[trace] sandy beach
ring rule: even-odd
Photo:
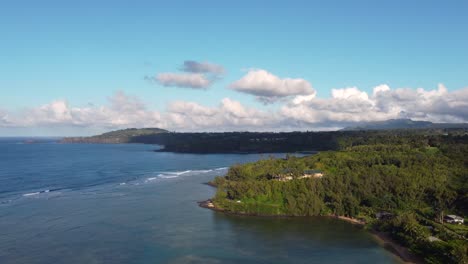
[[[371,233],[381,246],[392,253],[399,257],[402,263],[411,264],[421,264],[425,262],[422,259],[411,252],[405,247],[402,246],[392,239],[388,234],[374,230],[370,230]],[[366,224],[358,219],[342,216],[331,216],[333,217],[354,224],[363,226]]]

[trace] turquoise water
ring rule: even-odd
[[[230,216],[198,207],[196,202],[211,197],[214,193],[214,188],[204,184],[215,176],[225,174],[227,166],[237,163],[254,161],[269,155],[198,155],[151,152],[156,146],[140,145],[75,145],[47,143],[35,144],[22,144],[20,139],[2,139],[0,145],[0,263],[270,263],[398,263],[394,256],[379,246],[369,233],[345,222],[324,218],[296,218],[282,219]]]

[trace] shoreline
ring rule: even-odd
[[[391,238],[390,238],[388,234],[374,230],[369,230],[369,231],[377,242],[385,249],[399,258],[403,263],[408,264],[421,264],[425,263],[422,258],[409,251],[409,249],[399,244]]]
[[[409,251],[409,249],[401,245],[391,238],[388,234],[372,229],[368,229],[368,230],[374,238],[382,247],[396,256],[404,263],[409,264],[423,264],[424,262],[420,257]],[[365,223],[357,219],[343,216],[329,216],[334,218],[339,219],[346,222],[364,227]]]
[[[401,263],[410,264],[423,264],[424,262],[420,257],[410,252],[408,248],[402,246],[392,239],[388,234],[371,229],[367,230],[377,242],[379,245],[399,259]],[[212,210],[216,212],[221,212],[229,215],[240,216],[251,216],[273,218],[279,218],[296,217],[298,216],[278,215],[261,215],[241,213],[232,212],[226,211],[215,206],[211,199],[208,200],[197,202],[200,207]],[[349,217],[343,216],[328,215],[323,217],[338,219],[360,227],[362,228],[365,227],[366,223],[357,219]]]

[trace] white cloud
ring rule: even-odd
[[[295,104],[299,104],[304,103],[310,101],[312,101],[315,97],[315,92],[314,94],[308,95],[299,95],[293,98],[292,103]]]
[[[379,85],[373,88],[373,96],[375,96],[379,93],[389,91],[390,89],[390,87],[388,85],[384,84],[380,85]]]
[[[3,126],[8,126],[9,122],[10,123],[8,119],[8,115],[7,111],[0,109],[0,127]]]
[[[282,98],[293,96],[305,95],[309,96],[315,96],[316,92],[308,81],[301,79],[286,78],[282,79],[262,69],[252,69],[245,76],[231,84],[230,88],[234,90],[256,96],[259,101],[266,103],[271,103],[277,101]]]
[[[211,81],[206,78],[203,74],[195,73],[159,73],[154,79],[160,84],[167,87],[179,87],[184,88],[205,89],[211,85]]]
[[[168,111],[172,113],[185,114],[199,115],[206,116],[213,116],[216,112],[214,109],[197,104],[199,103],[191,102],[180,101],[176,101],[169,104]]]
[[[275,114],[268,113],[258,110],[254,108],[250,108],[243,106],[240,102],[227,98],[223,98],[221,105],[221,111],[225,120],[232,126],[238,126],[240,125],[244,127],[267,126],[271,124],[275,119]]]
[[[73,118],[71,110],[68,106],[68,103],[64,100],[55,100],[48,104],[46,104],[34,109],[28,109],[24,110],[23,114],[23,118],[17,120],[17,122],[26,126],[30,125],[43,124],[51,125],[56,124],[68,123],[73,122]]]
[[[359,90],[357,87],[349,87],[351,88],[336,89],[332,89],[332,97],[336,99],[349,100],[367,100],[369,99],[367,93]]]
[[[195,89],[206,89],[210,87],[215,81],[221,78],[225,71],[223,67],[219,65],[213,63],[192,61],[188,60],[189,61],[184,61],[184,63],[180,70],[184,72],[172,72],[160,73],[153,77],[146,76],[145,79],[151,81],[158,83],[163,86],[168,87],[190,88]]]

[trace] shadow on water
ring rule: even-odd
[[[357,240],[358,244],[356,244],[356,236],[363,237],[369,236],[361,227],[353,225],[337,219],[322,217],[283,217],[279,218],[269,217],[259,217],[245,216],[227,215],[222,213],[216,212],[213,216],[216,225],[224,225],[229,228],[234,232],[250,233],[256,237],[262,238],[266,241],[273,238],[284,240],[295,240],[314,241],[321,244],[340,244],[352,241],[353,245],[358,247],[367,246],[375,246],[373,242]]]
[[[232,250],[231,254],[218,255],[215,249],[204,256],[219,260],[213,263],[339,263],[397,263],[396,259],[389,258],[387,254],[382,254],[383,249],[372,240],[371,235],[361,228],[340,220],[323,217],[310,217],[276,218],[227,215],[214,211],[212,215],[213,228],[217,230],[218,237],[216,247],[221,248],[228,248]],[[190,263],[199,263],[195,261]]]

